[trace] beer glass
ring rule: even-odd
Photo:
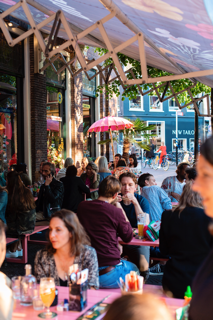
[[[39,317],[44,319],[48,318],[53,318],[57,316],[58,315],[54,312],[51,312],[50,309],[49,309],[54,300],[55,296],[55,285],[54,278],[48,277],[44,277],[46,278],[41,278],[40,283],[40,296],[43,303],[47,308],[47,312],[43,312],[38,315]]]
[[[144,214],[139,214],[137,219],[138,221],[138,238],[141,239],[143,238],[143,231],[145,223],[146,216],[145,212]]]

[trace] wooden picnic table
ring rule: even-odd
[[[98,290],[88,290],[88,304],[86,309],[81,312],[71,311],[57,311],[55,307],[49,308],[53,311],[57,313],[57,318],[54,319],[63,320],[75,320],[88,309],[101,300],[108,296],[109,296],[104,302],[108,303],[112,303],[116,299],[121,296],[120,289],[100,289]],[[173,315],[174,317],[176,309],[183,306],[184,300],[180,299],[167,298],[163,295],[161,286],[148,285],[144,285],[144,292],[149,292],[157,294],[160,297],[165,299],[165,302]],[[24,320],[22,319],[38,320],[38,314],[43,310],[35,311],[32,306],[25,307],[20,305],[20,301],[16,300],[16,304],[15,308],[13,312],[12,320]],[[58,296],[58,303],[62,302],[65,298],[68,299],[68,287],[58,287],[59,291]]]

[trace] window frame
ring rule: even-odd
[[[144,111],[143,96],[141,95],[137,95],[140,96],[141,100],[141,108],[131,108],[130,105],[131,100],[129,100],[129,111],[130,111],[144,112]]]
[[[164,112],[163,108],[163,104],[164,103],[160,102],[160,109],[153,109],[152,111],[151,106],[152,106],[151,103],[151,97],[156,97],[158,100],[158,97],[156,96],[149,96],[149,111],[152,112]]]

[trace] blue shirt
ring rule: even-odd
[[[111,172],[98,172],[98,173],[100,176],[100,182],[102,182],[107,176],[112,175]]]
[[[164,210],[168,210],[172,209],[171,200],[167,194],[163,189],[158,186],[154,185],[155,186],[147,186],[142,188],[142,196],[146,198],[148,200],[150,208],[149,214],[150,216],[150,222],[153,221],[161,220],[161,216]]]
[[[133,204],[132,203],[129,205],[125,205],[122,200],[121,203],[120,201],[121,205],[125,212],[128,218],[130,223],[133,228],[137,228],[137,219],[135,211],[135,208]],[[149,203],[143,196],[139,195],[136,193],[134,193],[134,195],[138,202],[141,208],[144,213],[148,213],[148,215],[150,210],[149,206]]]

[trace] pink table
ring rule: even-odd
[[[88,305],[87,309],[93,306],[93,305],[109,295],[111,295],[104,302],[111,303],[121,295],[120,289],[111,289],[109,290],[88,290]],[[183,306],[184,300],[178,299],[167,298],[163,295],[162,288],[159,286],[148,285],[144,285],[144,292],[149,292],[154,293],[158,295],[162,298],[165,298],[165,301],[174,316],[176,309]],[[38,314],[42,311],[35,311],[32,306],[26,307],[21,306],[19,302],[17,302],[13,315],[12,320],[38,320]],[[61,312],[56,310],[56,307],[52,307],[51,310],[56,312],[58,315],[56,320],[72,320],[77,319],[80,315],[86,311],[86,309],[81,312],[75,312],[71,311],[67,312]],[[68,287],[59,287],[59,303],[65,299],[63,298],[68,298]]]
[[[130,241],[132,242],[127,243],[123,242],[121,238],[119,238],[119,243],[121,244],[142,246],[146,246],[159,247],[159,239],[155,241],[154,242],[147,239],[136,239],[134,236],[132,240]]]

